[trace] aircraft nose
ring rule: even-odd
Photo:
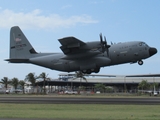
[[[149,48],[149,52],[150,56],[151,56],[157,53],[157,49],[155,48]]]

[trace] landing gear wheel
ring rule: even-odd
[[[89,68],[87,71],[87,74],[91,74],[91,70]]]
[[[139,61],[138,62],[139,65],[143,65],[143,61],[141,60]]]
[[[100,70],[100,68],[96,68],[95,71],[95,73],[98,73]]]
[[[93,69],[82,70],[81,72],[85,74],[91,74],[93,72],[98,73],[100,70],[100,68],[98,67]]]
[[[82,70],[82,73],[86,74],[87,72],[87,70]]]

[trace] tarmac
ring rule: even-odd
[[[138,104],[143,105],[141,104],[148,105],[160,105],[160,97],[107,97],[99,96],[101,97],[87,96],[74,96],[70,95],[66,96],[30,96],[17,96],[10,95],[6,96],[0,96],[0,103],[14,103],[18,104],[22,103],[23,104]]]

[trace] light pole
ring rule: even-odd
[[[124,76],[124,90],[126,94],[126,76]]]

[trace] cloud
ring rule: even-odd
[[[22,27],[20,28],[27,29],[35,29],[33,28],[40,29],[51,29],[64,28],[68,28],[81,24],[91,24],[99,22],[97,20],[93,20],[91,16],[85,14],[81,15],[66,17],[61,16],[58,14],[43,15],[41,10],[37,9],[36,9],[32,11],[27,13],[21,12],[15,12],[11,10],[7,9],[3,10],[0,10],[0,28],[7,28],[7,29],[11,27],[17,25]]]
[[[91,4],[95,4],[95,5],[99,4],[103,4],[105,2],[102,0],[95,0],[93,1],[94,0],[90,1]]]
[[[67,9],[72,7],[72,5],[68,5],[70,4],[63,6],[62,5],[61,9]]]

